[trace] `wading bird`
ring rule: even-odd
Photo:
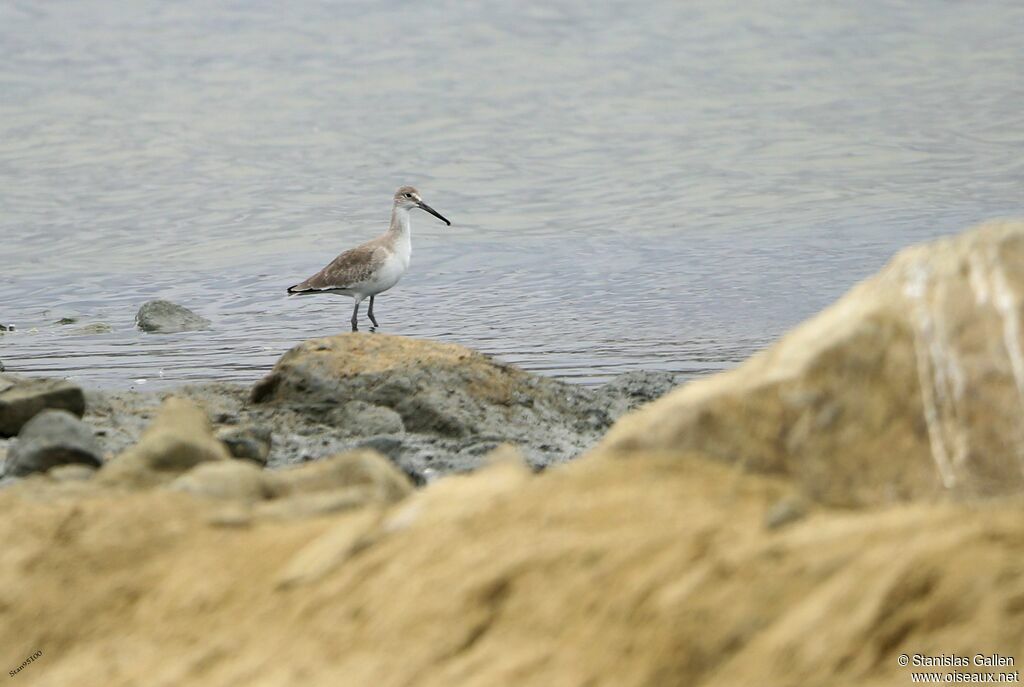
[[[368,316],[374,327],[379,326],[373,312],[375,296],[395,286],[408,269],[411,255],[411,234],[410,211],[419,208],[433,215],[450,226],[451,222],[424,202],[416,189],[410,186],[404,186],[395,191],[390,226],[384,234],[355,248],[345,251],[317,273],[300,283],[288,288],[288,294],[340,293],[354,298],[355,305],[351,320],[352,331],[358,331],[358,316],[360,304],[364,299],[369,298]]]

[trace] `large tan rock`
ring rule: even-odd
[[[995,222],[956,237],[904,250],[880,273],[855,287],[840,301],[732,371],[694,381],[616,423],[598,449],[605,451],[694,451],[756,471],[793,476],[815,499],[836,504],[862,504],[943,494],[980,495],[1020,492],[1024,480],[1024,223]]]

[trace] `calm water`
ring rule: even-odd
[[[464,343],[535,371],[590,384],[629,369],[664,369],[694,375],[730,367],[879,268],[896,249],[995,216],[1024,214],[1024,2],[1006,1],[716,2],[365,2],[155,2],[0,0],[0,321],[18,328],[0,338],[0,358],[11,371],[66,376],[93,386],[150,388],[192,380],[254,380],[296,341],[346,330],[352,301],[342,297],[288,299],[283,289],[315,271],[338,252],[385,229],[394,188],[409,182],[455,224],[449,230],[425,214],[415,215],[413,265],[400,286],[376,301],[384,331]],[[132,328],[135,309],[154,296],[174,300],[215,321],[214,332],[146,336]],[[82,326],[109,324],[109,333],[84,333]]]

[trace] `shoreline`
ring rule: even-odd
[[[366,374],[366,382],[327,393],[297,394],[280,402],[256,402],[252,395],[264,381],[251,385],[228,382],[187,383],[167,389],[123,390],[84,388],[85,412],[81,419],[94,430],[106,462],[137,443],[165,399],[173,396],[191,400],[206,414],[215,435],[241,435],[242,451],[264,453],[258,461],[272,469],[319,460],[347,451],[370,448],[386,456],[416,484],[422,485],[446,474],[470,472],[482,466],[488,453],[504,443],[519,446],[531,468],[537,471],[572,459],[593,446],[613,422],[625,413],[664,394],[675,386],[677,374],[647,371],[627,372],[600,386],[587,387],[529,373],[464,348],[472,356],[470,367],[439,365],[411,370],[396,359],[392,368]],[[466,369],[472,373],[513,377],[520,397],[511,403],[525,412],[508,414],[491,412],[508,408],[507,399],[480,397],[477,409],[445,401],[457,386],[466,386]],[[407,355],[409,350],[451,347],[445,344],[378,333],[331,336],[313,342],[341,340],[354,336],[407,345],[397,356]],[[556,413],[545,407],[538,415],[529,408],[537,399],[560,399]],[[416,408],[402,408],[402,395],[412,389],[420,399]],[[4,458],[13,440],[0,438],[0,459]],[[22,377],[10,369],[3,375],[8,380]],[[304,341],[292,350],[321,345]],[[330,384],[325,377],[313,380],[314,386]],[[420,415],[434,418],[430,423],[414,419]],[[373,366],[371,355],[360,364]]]

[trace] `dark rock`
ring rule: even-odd
[[[44,472],[56,466],[74,463],[101,466],[101,450],[91,427],[69,412],[62,410],[43,410],[23,426],[13,447],[9,450],[5,465],[5,475],[23,476],[36,472]]]
[[[4,365],[2,361],[0,361],[0,372],[3,372],[5,369]]]
[[[44,409],[58,409],[68,411],[80,417],[85,413],[85,396],[80,388],[65,381],[45,378],[23,378],[10,375],[0,375],[0,436],[13,436],[18,434],[26,422]]]
[[[55,324],[62,325],[68,325],[77,323],[77,318],[71,317],[61,317]]]
[[[217,434],[217,438],[224,443],[233,457],[252,461],[262,465],[266,465],[272,445],[272,433],[267,429],[251,426],[227,427]]]
[[[136,324],[142,330],[151,333],[173,333],[209,329],[211,325],[210,321],[179,305],[165,300],[154,300],[146,303],[140,308],[136,316]]]

